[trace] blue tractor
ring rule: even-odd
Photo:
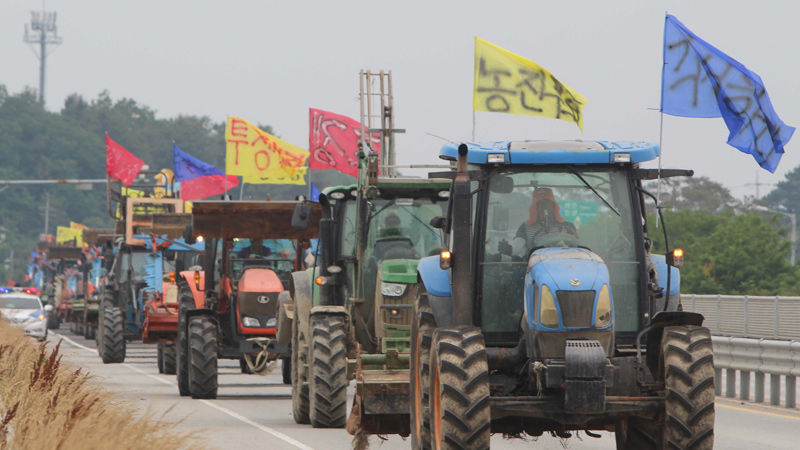
[[[442,230],[449,248],[420,261],[412,325],[409,398],[413,448],[488,448],[491,432],[511,436],[552,434],[564,438],[579,430],[596,437],[596,430],[614,431],[618,448],[713,448],[714,380],[711,338],[700,314],[682,311],[679,292],[682,251],[676,249],[665,256],[651,254],[655,230],[663,233],[664,244],[669,247],[659,208],[660,231],[647,222],[646,200],[656,198],[642,187],[642,180],[693,174],[688,170],[640,169],[639,164],[656,158],[660,149],[656,144],[594,141],[516,141],[485,144],[445,145],[439,157],[455,162],[456,171],[430,175],[453,179],[447,215],[431,219],[431,225]]]

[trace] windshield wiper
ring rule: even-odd
[[[572,173],[582,181],[586,187],[587,187],[599,198],[614,212],[619,216],[621,216],[620,212],[609,203],[595,188],[584,179],[585,178],[572,168],[570,168],[570,172]]]

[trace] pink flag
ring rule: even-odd
[[[358,144],[361,134],[360,123],[348,117],[316,109],[309,109],[310,128],[309,133],[309,169],[334,169],[353,176],[357,176],[358,168]],[[371,147],[380,153],[380,141],[378,133],[373,133],[371,140]]]
[[[108,133],[106,133],[107,174],[112,177],[119,179],[125,186],[130,186],[144,164],[142,160],[129,152],[123,147],[109,137]]]

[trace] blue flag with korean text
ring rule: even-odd
[[[729,130],[728,144],[754,157],[760,166],[769,171],[774,172],[795,129],[782,122],[773,108],[760,77],[735,60],[698,37],[672,15],[666,15],[664,37],[661,107],[662,112],[676,116],[709,118],[722,116]]]

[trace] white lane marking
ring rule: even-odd
[[[314,450],[314,448],[296,440],[287,435],[269,427],[257,423],[235,412],[206,400],[197,400],[200,402],[242,422],[280,439],[302,450]],[[159,382],[170,386],[177,387],[176,383],[167,380],[153,375],[144,371],[137,367],[123,363],[121,365],[155,380]],[[61,338],[68,342],[72,345],[96,354],[96,350],[82,345],[63,335],[52,332],[50,333]]]

